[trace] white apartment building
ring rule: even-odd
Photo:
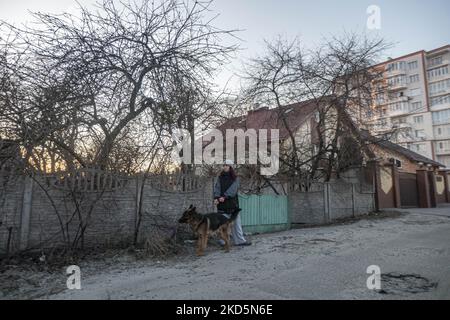
[[[383,80],[377,85],[374,108],[370,114],[369,127],[374,134],[393,132],[389,137],[392,141],[443,164],[450,169],[450,44],[440,48],[429,51],[419,51],[395,59],[391,59],[373,67],[382,72]]]

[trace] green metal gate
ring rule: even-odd
[[[286,230],[290,228],[290,221],[288,211],[288,201],[287,196],[267,195],[239,195],[239,205],[242,210],[240,214],[243,228],[245,232],[254,233],[274,232],[277,231]]]

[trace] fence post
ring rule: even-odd
[[[324,215],[325,221],[326,223],[330,222],[331,218],[330,209],[330,200],[329,183],[327,182],[325,183],[324,184]]]
[[[23,194],[21,215],[20,226],[20,231],[19,250],[25,250],[28,246],[28,240],[29,236],[30,222],[32,205],[33,179],[29,176],[25,176],[24,181],[24,190]]]
[[[351,192],[352,200],[352,216],[355,217],[355,208],[356,210],[355,205],[355,184],[353,183],[351,184],[351,188],[352,194]]]
[[[135,224],[134,229],[135,231],[138,226],[139,220],[139,216],[141,200],[141,190],[143,181],[142,180],[144,179],[141,179],[140,175],[136,175],[136,204],[135,209],[136,207],[135,214]]]

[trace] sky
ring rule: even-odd
[[[326,0],[258,0],[215,0],[211,7],[213,11],[219,14],[213,24],[224,29],[240,29],[238,36],[243,40],[240,44],[242,48],[238,53],[236,58],[216,80],[217,84],[236,83],[236,76],[232,75],[240,70],[243,61],[262,52],[264,39],[273,39],[280,35],[289,39],[297,36],[305,47],[312,49],[320,43],[322,38],[348,31],[354,31],[383,37],[389,42],[395,43],[394,47],[386,52],[386,57],[396,57],[423,49],[430,50],[450,43],[450,0],[378,0],[342,0],[338,1]],[[29,18],[28,10],[46,12],[61,12],[66,11],[73,12],[77,5],[74,0],[0,0],[0,18],[9,22],[20,23],[26,22]],[[372,5],[376,5],[380,10],[380,29],[367,29],[367,22],[369,15],[366,10]],[[77,0],[84,5],[91,5],[94,0]]]

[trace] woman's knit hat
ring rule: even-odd
[[[224,165],[233,166],[234,164],[233,160],[227,159],[226,159],[224,163]]]

